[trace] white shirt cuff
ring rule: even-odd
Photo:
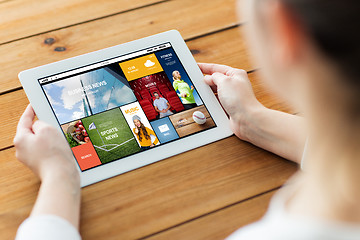
[[[46,240],[50,239],[55,240],[65,240],[63,239],[72,240],[81,240],[81,237],[78,231],[71,223],[64,219],[58,216],[54,215],[41,215],[37,216],[33,216],[28,218],[22,223],[18,229],[17,234],[15,240]]]

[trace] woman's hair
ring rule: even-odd
[[[142,135],[141,137],[140,131],[142,131],[144,136],[145,136],[145,139],[150,139],[150,137],[146,129],[146,128],[143,123],[139,120],[140,124],[140,128],[138,133],[137,134],[139,141],[142,141]]]
[[[341,79],[343,85],[350,91],[352,106],[351,112],[359,117],[360,113],[360,31],[360,0],[279,0],[294,13],[296,18],[302,23],[312,40],[323,55],[329,58],[337,66],[340,73],[345,77]]]
[[[360,69],[359,65],[360,55],[360,1],[356,0],[280,0],[295,13],[306,29],[321,52],[338,64],[340,70],[348,76],[347,81],[354,87],[360,88]]]

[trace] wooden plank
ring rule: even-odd
[[[238,204],[226,208],[205,216],[186,223],[176,227],[147,238],[148,240],[187,239],[207,240],[224,239],[235,231],[243,226],[254,222],[260,219],[266,211],[271,198],[276,191],[271,191],[271,192]]]
[[[87,187],[82,190],[81,231],[84,240],[89,239],[135,239],[152,234],[227,206],[282,185],[297,169],[296,165],[242,141],[233,136],[228,138],[165,160]],[[29,214],[37,194],[39,183],[30,171],[15,160],[14,147],[0,152],[0,167],[2,173],[0,177],[0,239],[13,239],[18,226]]]
[[[190,48],[197,62],[209,62],[228,65],[237,68],[243,69],[247,71],[250,71],[258,68],[258,66],[251,61],[252,57],[250,53],[246,44],[245,37],[243,33],[243,26],[239,26],[231,29],[213,34],[187,42],[188,47]]]
[[[235,4],[236,0],[214,0],[210,1],[204,0],[174,0],[153,6],[136,10],[86,23],[39,35],[0,46],[0,56],[5,56],[0,59],[0,64],[2,71],[2,75],[0,79],[0,93],[16,88],[21,87],[17,77],[18,73],[23,70],[45,64],[101,49],[151,35],[168,30],[175,29],[179,30],[185,39],[191,38],[214,31],[238,24],[240,20],[236,17]],[[53,43],[47,44],[45,40],[50,38],[55,39]],[[201,8],[201,14],[198,12]]]
[[[1,125],[0,126],[0,149],[7,147],[12,145],[13,138],[15,134],[17,122],[22,113],[28,104],[28,100],[23,90],[20,90],[6,94],[0,96],[0,107],[1,111],[0,118]],[[266,107],[291,113],[293,113],[296,111],[291,110],[287,105],[282,102],[268,90],[263,86],[259,78],[256,73],[251,73],[249,76],[252,82],[255,93],[260,102],[264,104]]]
[[[0,174],[0,239],[14,239],[17,228],[24,219],[25,216],[29,215],[31,208],[35,201],[39,185],[39,181],[32,172],[19,162],[15,157],[14,147],[11,149],[0,151],[0,170],[2,174]],[[11,221],[15,224],[8,229]]]
[[[131,0],[110,0],[102,1],[100,5],[98,0],[64,0],[60,1],[54,0],[49,0],[45,1],[39,0],[34,0],[30,1],[26,0],[9,0],[7,1],[0,1],[0,44],[29,36],[30,36],[56,29],[88,21],[137,8],[162,1],[160,0],[139,0],[135,1]]]

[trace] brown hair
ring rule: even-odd
[[[296,16],[302,23],[317,46],[319,50],[339,66],[340,71],[346,76],[343,82],[347,84],[352,88],[356,88],[360,93],[360,68],[359,64],[360,60],[360,35],[359,31],[360,27],[360,2],[357,0],[281,0]]]
[[[310,38],[321,53],[337,66],[337,70],[344,77],[339,80],[341,84],[347,91],[344,93],[346,105],[344,109],[349,118],[356,122],[360,117],[360,49],[360,33],[358,32],[360,28],[360,2],[357,0],[279,0],[291,11],[294,16],[302,25]],[[258,0],[258,4],[264,1]]]
[[[146,128],[143,123],[139,120],[140,122],[140,128],[138,129],[139,131],[137,134],[139,141],[142,141],[142,135],[141,137],[140,133],[142,130],[144,137],[145,135],[145,139],[150,139],[150,137],[146,129]]]

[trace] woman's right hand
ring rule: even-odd
[[[254,93],[246,71],[239,69],[232,68],[228,66],[215,64],[199,63],[198,65],[205,76],[204,81],[218,94],[219,100],[225,110],[229,114],[231,127],[234,132],[240,139],[247,140],[246,133],[246,127],[244,127],[248,121],[252,112],[258,110],[264,109],[264,107],[256,98]]]
[[[139,132],[139,131],[138,127],[135,127],[135,133],[138,134]]]

